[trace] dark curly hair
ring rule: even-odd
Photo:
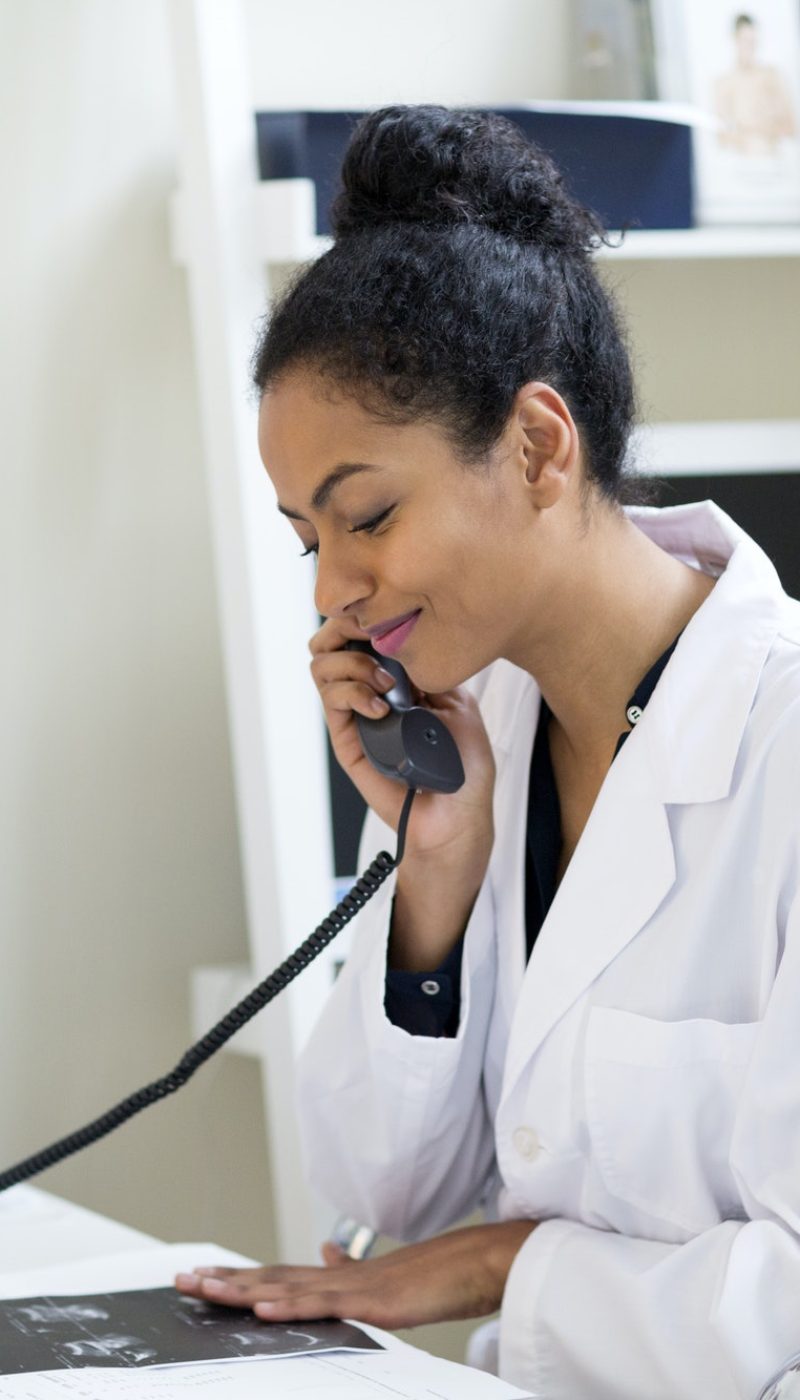
[[[494,113],[425,106],[390,106],[366,115],[355,128],[342,165],[342,188],[332,207],[334,245],[312,265],[300,271],[267,320],[253,358],[253,381],[262,394],[289,368],[310,367],[387,422],[430,420],[441,426],[466,465],[484,461],[504,430],[518,389],[532,379],[547,382],[562,395],[579,427],[588,476],[611,501],[650,498],[648,484],[622,471],[635,405],[629,359],[614,307],[595,274],[591,254],[607,237],[598,218],[570,197],[555,163],[511,122]]]

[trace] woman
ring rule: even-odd
[[[361,914],[353,950],[302,1061],[300,1107],[311,1179],[340,1210],[400,1240],[420,1241],[379,1260],[352,1263],[327,1246],[326,1269],[214,1270],[182,1277],[183,1290],[280,1320],[336,1314],[392,1327],[501,1310],[500,1374],[553,1400],[752,1396],[800,1342],[800,919],[797,803],[800,723],[800,607],[785,597],[769,560],[712,504],[663,510],[623,505],[640,485],[623,471],[634,404],[629,364],[614,312],[591,267],[601,227],[569,198],[552,163],[497,116],[432,108],[389,108],[364,118],[346,155],[333,249],[300,276],[275,313],[255,357],[262,455],[283,512],[317,563],[316,602],[326,621],[311,641],[312,665],[336,756],[369,805],[360,864],[393,841],[405,789],[379,775],[363,757],[353,714],[381,714],[390,681],[368,656],[343,649],[366,634],[404,664],[420,696],[452,729],[467,776],[457,795],[418,794],[399,871]],[[482,1204],[487,1224],[438,1234]]]

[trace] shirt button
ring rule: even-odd
[[[634,727],[642,717],[643,711],[638,705],[632,704],[627,708],[626,715],[628,722]]]
[[[532,1161],[538,1156],[540,1149],[539,1137],[531,1127],[523,1126],[516,1129],[512,1136],[513,1145],[519,1155],[528,1161]]]
[[[424,981],[420,984],[422,992],[429,996],[434,996],[439,994],[440,990],[440,984],[437,980],[429,979]]]

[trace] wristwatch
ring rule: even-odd
[[[349,1217],[339,1217],[331,1233],[331,1240],[342,1248],[352,1259],[361,1260],[368,1258],[377,1239],[377,1232]]]

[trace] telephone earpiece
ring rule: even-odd
[[[449,793],[457,791],[464,783],[464,770],[455,741],[444,723],[423,706],[414,704],[410,683],[402,665],[393,658],[379,655],[367,641],[351,640],[346,645],[347,649],[361,651],[370,656],[395,678],[396,685],[383,696],[391,708],[386,715],[372,720],[356,712],[355,717],[365,755],[382,775],[405,783],[411,788]]]

